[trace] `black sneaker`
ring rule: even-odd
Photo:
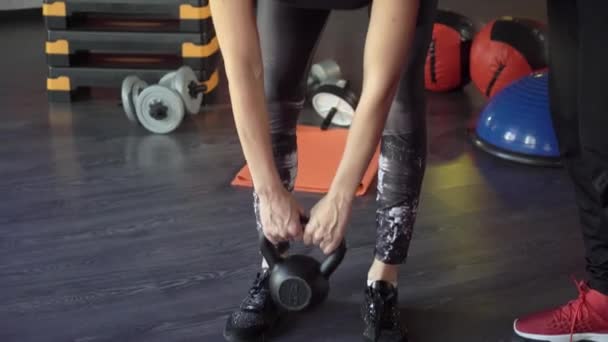
[[[401,327],[400,318],[400,313],[398,305],[398,291],[392,284],[384,281],[377,281],[366,287],[364,301],[361,307],[361,313],[365,326],[363,335],[365,341],[380,342],[407,342],[407,333],[405,329]]]
[[[273,302],[270,294],[268,280],[271,273],[267,270],[262,270],[257,276],[247,296],[242,302],[239,308],[230,315],[226,324],[224,331],[224,336],[227,341],[234,342],[261,342],[266,340],[268,334],[277,323],[282,312]]]

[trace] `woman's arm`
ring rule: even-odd
[[[282,186],[272,156],[269,128],[269,120],[265,102],[262,60],[253,4],[253,0],[211,0],[210,4],[216,33],[222,53],[228,80],[230,96],[237,130],[243,150],[244,155],[250,170],[256,192],[262,194],[273,191]]]
[[[264,90],[263,65],[254,9],[253,0],[209,0],[216,33],[224,60],[235,123],[244,154],[252,176],[255,191],[260,200],[260,220],[266,237],[275,244],[281,241],[299,238],[302,231],[300,220],[300,209],[294,198],[282,185],[273,158],[270,139],[269,116],[267,110]]]
[[[352,197],[356,191],[379,142],[381,134],[403,70],[406,65],[414,37],[419,4],[419,0],[374,0],[364,52],[364,71],[362,95],[350,129],[344,153],[330,189],[330,194],[341,197]]]
[[[378,145],[385,122],[404,68],[405,68],[414,38],[419,4],[419,0],[374,0],[364,53],[364,78],[362,95],[351,126],[342,158],[328,194],[311,209],[311,217],[303,236],[304,243],[319,245],[325,254],[332,253],[339,245],[343,239],[351,209],[352,200],[361,180]]]

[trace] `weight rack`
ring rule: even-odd
[[[219,77],[217,71],[221,56],[211,17],[208,0],[43,0],[43,11],[48,31],[45,49],[49,68],[47,89],[50,102],[70,102],[76,100],[78,95],[88,93],[89,88],[106,87],[120,89],[122,80],[129,75],[136,75],[150,83],[156,83],[165,74],[186,65],[194,69],[202,82],[207,83],[209,93],[218,87]],[[205,105],[211,97],[205,95]]]

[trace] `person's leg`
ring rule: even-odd
[[[424,68],[428,47],[430,43],[437,1],[423,1],[419,12],[416,35],[410,58],[404,71],[382,135],[377,187],[377,205],[376,216],[377,230],[374,262],[369,272],[369,280],[385,280],[396,283],[398,266],[405,263],[414,226],[426,162],[427,145],[426,138],[426,103],[424,85]]]
[[[265,92],[269,114],[271,139],[274,159],[280,178],[288,191],[293,191],[297,172],[297,150],[296,127],[299,115],[304,105],[308,72],[319,39],[331,11],[310,9],[301,9],[281,4],[277,1],[261,0],[258,4],[258,10],[257,17],[264,70]],[[259,234],[263,234],[259,211],[259,199],[254,190],[253,195],[256,224]],[[284,252],[288,247],[288,243],[282,243],[278,248]]]
[[[329,11],[293,8],[272,0],[259,0],[257,18],[264,70],[265,92],[270,119],[270,129],[274,160],[284,186],[291,192],[294,188],[297,166],[296,126],[299,113],[303,106],[308,70],[317,42],[329,15]],[[263,267],[238,309],[231,314],[225,326],[224,335],[228,341],[263,341],[279,320],[282,313],[272,301],[269,291],[269,271]],[[263,234],[259,214],[259,200],[254,191],[254,205],[258,234]],[[286,250],[288,244],[282,244],[281,249]]]
[[[377,230],[373,264],[368,272],[368,279],[362,311],[362,315],[365,322],[364,337],[371,341],[405,341],[405,330],[400,327],[397,289],[398,267],[405,263],[414,226],[426,163],[427,144],[426,139],[426,105],[424,85],[424,67],[428,49],[431,39],[437,4],[437,0],[421,1],[415,39],[411,50],[412,52],[405,68],[382,135],[378,174],[376,222]],[[374,313],[379,306],[381,314]]]
[[[608,30],[608,22],[604,16],[598,14],[604,14],[608,12],[608,3],[600,0],[586,0],[580,1],[579,18],[580,25],[579,80],[579,128],[581,151],[581,158],[586,169],[585,177],[578,180],[574,177],[575,182],[584,183],[585,198],[580,206],[586,217],[583,221],[583,232],[586,249],[587,269],[590,279],[590,286],[608,296],[608,138],[606,134],[608,130],[608,102],[605,89],[606,80],[608,76],[608,47],[605,43],[605,34]],[[587,203],[591,203],[591,212],[586,212]]]
[[[591,290],[583,283],[578,284],[579,298],[557,309],[540,312],[516,320],[514,327],[516,334],[528,341],[580,341],[589,339],[598,342],[608,342],[608,297],[597,291],[606,291],[608,256],[608,241],[605,204],[601,204],[600,189],[594,186],[594,181],[601,180],[602,169],[606,170],[607,140],[600,137],[608,128],[608,103],[599,89],[602,85],[601,75],[608,75],[608,68],[602,64],[608,56],[608,50],[602,43],[602,33],[608,26],[597,14],[608,10],[608,4],[594,0],[548,0],[548,7],[550,47],[549,69],[550,105],[553,123],[559,143],[563,162],[573,182],[587,254],[587,267],[590,278],[590,284],[595,290]]]

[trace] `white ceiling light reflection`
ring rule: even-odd
[[[526,135],[524,142],[525,146],[528,148],[534,149],[536,146],[536,139],[534,136],[530,135]]]
[[[511,142],[515,141],[516,137],[516,135],[515,133],[511,131],[507,131],[506,133],[505,131],[504,137],[505,141]]]

